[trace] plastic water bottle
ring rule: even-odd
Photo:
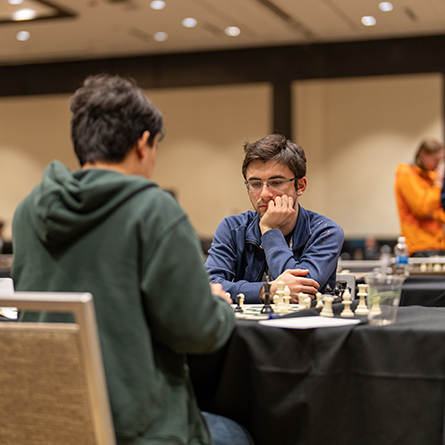
[[[397,241],[397,244],[394,249],[395,256],[395,260],[394,275],[400,275],[409,276],[409,265],[408,261],[409,255],[409,251],[405,241],[406,241],[405,237],[400,236]]]

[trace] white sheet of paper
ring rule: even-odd
[[[0,295],[10,295],[14,293],[14,284],[12,279],[10,278],[0,278]],[[12,319],[17,319],[18,316],[16,308],[12,308],[5,307],[7,308],[0,308],[0,312],[6,317]]]
[[[275,319],[271,319],[259,321],[258,323],[266,326],[291,329],[310,329],[326,327],[330,327],[354,325],[360,323],[360,320],[356,319],[338,318],[333,318],[318,316],[309,316],[305,317],[299,317]]]

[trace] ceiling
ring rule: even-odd
[[[390,12],[382,12],[379,8],[379,0],[165,0],[166,6],[161,10],[153,10],[150,6],[151,0],[24,0],[21,5],[10,5],[7,0],[0,0],[0,64],[9,64],[87,59],[168,53],[245,48],[278,45],[308,44],[326,42],[421,36],[445,33],[445,0],[391,0],[395,8]],[[12,21],[13,12],[24,8],[36,10],[41,16],[34,20]],[[181,25],[182,19],[191,17],[197,19],[197,25],[191,29]],[[361,17],[369,15],[375,17],[376,25],[366,27],[361,22]],[[230,26],[237,26],[241,32],[238,36],[227,36],[224,30]],[[16,36],[19,31],[27,31],[31,34],[27,41],[17,41]],[[165,32],[169,37],[163,41],[156,41],[153,37],[158,32]]]

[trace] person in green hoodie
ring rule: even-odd
[[[186,355],[215,352],[227,342],[235,326],[233,310],[221,286],[210,286],[199,241],[186,215],[174,198],[150,180],[154,168],[158,143],[164,135],[162,115],[132,80],[110,75],[89,76],[71,99],[71,137],[81,168],[72,172],[56,160],[45,169],[42,180],[18,206],[14,215],[12,231],[15,253],[12,272],[16,291],[60,291],[89,292],[93,294],[108,389],[117,441],[119,445],[178,444],[251,444],[249,434],[238,424],[228,419],[199,411],[190,381]],[[39,317],[42,321],[60,321],[61,314],[27,313],[22,319]]]

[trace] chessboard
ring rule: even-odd
[[[312,297],[308,294],[298,293],[298,304],[290,304],[290,288],[280,279],[277,283],[277,290],[272,302],[270,301],[269,282],[265,284],[265,304],[244,304],[245,296],[241,293],[236,295],[235,299],[236,304],[232,304],[236,319],[255,320],[263,320],[285,315],[303,310],[310,309],[313,305]],[[352,301],[349,287],[342,290],[339,288],[340,294],[335,293],[323,295],[320,293],[315,294],[316,300],[315,308],[321,308],[319,315],[323,317],[334,317],[332,306],[336,298],[341,298],[344,308],[340,315],[343,317],[353,317],[354,313],[351,309]],[[363,315],[368,314],[369,310],[366,305],[365,298],[367,295],[367,284],[359,285],[360,304],[356,308],[357,315]],[[226,293],[227,297],[231,298],[230,294]],[[377,306],[372,310],[377,311]],[[325,291],[329,288],[327,286]]]
[[[243,312],[235,312],[235,316],[237,319],[256,320],[262,320],[270,318],[268,313],[263,314],[261,311],[264,305],[265,304],[246,304],[242,306]],[[290,304],[286,311],[275,312],[271,315],[283,315],[301,310],[305,306],[298,304]],[[232,304],[234,311],[237,306],[236,304]]]

